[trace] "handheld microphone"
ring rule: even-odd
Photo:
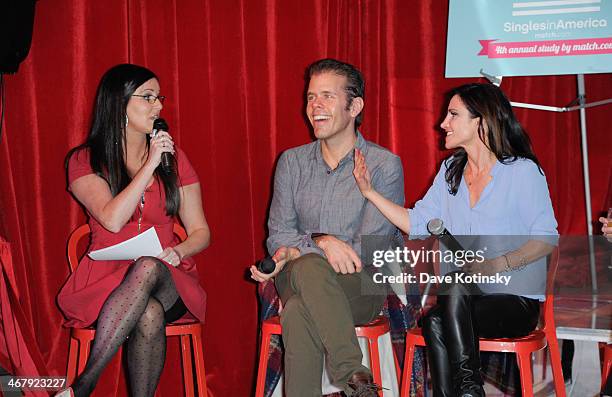
[[[164,172],[168,173],[173,172],[173,163],[172,154],[167,152],[163,152],[161,158],[161,165]],[[153,124],[152,136],[154,137],[158,131],[162,130],[168,132],[169,132],[169,128],[167,122],[162,118],[157,118]]]
[[[465,251],[461,244],[457,241],[453,235],[445,228],[442,220],[437,218],[429,221],[427,225],[427,228],[430,233],[431,234],[438,237],[438,238],[447,248],[453,252],[461,251]]]
[[[272,256],[267,256],[267,257],[260,261],[259,262],[257,266],[257,269],[261,272],[265,274],[269,274],[273,272],[274,271],[276,267],[276,262],[270,257]]]

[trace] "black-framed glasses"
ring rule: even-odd
[[[145,99],[149,104],[153,104],[158,100],[163,104],[166,98],[165,96],[156,96],[151,94],[141,95],[134,94],[131,96],[137,97],[141,97]]]

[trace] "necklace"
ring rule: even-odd
[[[142,221],[144,208],[145,202],[145,193],[143,190],[139,204],[139,215],[137,229],[138,233],[140,233],[141,229],[141,225]]]
[[[466,173],[465,178],[468,186],[471,186],[482,181],[483,179],[487,179],[487,181],[490,177],[491,176],[487,173],[476,176],[470,176],[468,177]]]
[[[468,186],[471,186],[482,181],[484,179],[489,180],[490,176],[491,178],[490,172],[493,167],[493,163],[485,168],[485,170],[479,173],[478,172],[474,173],[466,169],[465,173],[464,174],[464,178]]]

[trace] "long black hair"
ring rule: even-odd
[[[541,166],[533,151],[529,137],[516,118],[509,101],[499,87],[489,83],[483,84],[473,83],[460,86],[450,91],[448,95],[449,100],[457,94],[469,112],[472,118],[479,118],[478,133],[480,139],[502,164],[509,164],[520,158],[528,159],[534,162],[542,173]],[[445,178],[449,187],[449,191],[453,196],[457,193],[467,161],[467,153],[463,148],[459,148],[445,163],[447,167]]]
[[[113,67],[104,74],[99,84],[93,109],[91,125],[87,139],[84,143],[70,150],[66,158],[65,166],[67,170],[69,160],[73,154],[84,149],[89,151],[91,167],[96,174],[106,180],[114,197],[118,194],[132,181],[127,172],[124,156],[125,149],[127,144],[125,131],[127,116],[127,105],[136,89],[152,78],[158,79],[156,75],[148,69],[141,66],[130,64],[121,64]],[[170,216],[176,215],[180,206],[180,196],[177,184],[177,175],[173,172],[164,172],[160,165],[155,171],[156,181],[162,181],[166,195],[166,213]],[[148,152],[150,144],[150,137],[148,134],[146,143]]]

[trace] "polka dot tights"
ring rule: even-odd
[[[89,396],[93,390],[103,370],[122,344],[127,341],[127,364],[131,396],[153,396],[165,361],[166,346],[164,313],[176,302],[179,297],[169,270],[161,261],[152,257],[142,257],[133,263],[121,284],[113,291],[104,304],[97,320],[96,333],[91,352],[84,371],[75,381],[72,386],[76,397]]]

